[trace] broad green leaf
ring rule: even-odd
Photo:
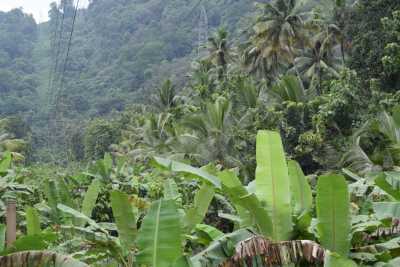
[[[394,107],[393,110],[392,114],[393,120],[395,123],[397,128],[400,128],[400,105],[398,105]]]
[[[324,263],[324,267],[357,267],[357,264],[351,260],[343,257],[335,253],[327,252],[325,256]]]
[[[12,156],[11,152],[5,152],[0,160],[0,174],[2,174],[7,173],[8,169],[10,169],[12,161]]]
[[[384,174],[380,174],[375,180],[375,184],[384,191],[392,197],[397,200],[400,200],[400,190],[396,190],[386,179],[386,175]]]
[[[271,221],[269,215],[258,199],[254,194],[250,194],[246,189],[241,183],[239,179],[234,172],[230,171],[223,171],[218,175],[223,185],[223,190],[228,196],[230,200],[235,207],[241,220],[241,227],[251,227],[255,226],[258,231],[263,235],[268,236],[271,231]]]
[[[175,261],[182,256],[182,227],[180,221],[180,217],[174,200],[158,200],[153,203],[148,213],[144,219],[138,235],[137,243],[139,251],[137,258],[137,262],[139,266],[143,265],[151,267],[172,266]]]
[[[184,256],[180,258],[171,266],[176,267],[193,267],[192,263],[191,262],[190,258],[186,257],[188,256]]]
[[[93,180],[86,193],[83,200],[82,204],[82,208],[81,210],[83,214],[90,218],[92,215],[93,208],[95,207],[98,196],[101,189],[101,181],[97,179]]]
[[[167,168],[171,171],[174,172],[183,173],[210,183],[214,185],[215,187],[220,188],[221,186],[220,181],[215,176],[210,174],[202,169],[193,167],[189,165],[179,162],[168,159],[161,158],[157,157],[154,157],[155,162],[160,166]]]
[[[4,250],[5,249],[6,235],[6,225],[2,224],[0,224],[0,252]]]
[[[281,139],[279,133],[270,131],[259,131],[257,135],[256,158],[257,162],[256,175],[256,193],[261,203],[265,204],[272,223],[271,231],[268,237],[276,241],[288,240],[292,231],[292,219],[291,202],[290,181],[288,173],[288,169]]]
[[[189,232],[198,224],[202,222],[208,210],[208,208],[214,196],[215,192],[213,186],[207,183],[203,183],[199,190],[195,193],[194,202],[192,208],[188,209],[184,219],[185,229]]]
[[[195,228],[197,235],[203,236],[202,237],[207,239],[210,241],[214,241],[224,235],[225,234],[214,227],[209,225],[203,224],[197,224]]]
[[[232,256],[235,252],[235,247],[239,242],[247,239],[254,236],[254,233],[246,229],[241,229],[231,233],[223,236],[216,240],[212,243],[206,249],[192,257],[191,256],[191,261],[194,267],[214,266],[218,266]]]
[[[391,218],[396,219],[400,219],[400,202],[374,202],[373,204],[373,208],[375,215],[379,220]]]
[[[58,198],[57,190],[55,182],[52,180],[47,181],[49,182],[45,182],[45,187],[44,187],[48,205],[51,209],[50,216],[52,220],[52,223],[60,223],[60,216],[59,211],[56,205],[60,202]]]
[[[62,203],[67,206],[71,207],[75,209],[76,208],[76,204],[73,195],[71,194],[71,190],[70,188],[66,182],[65,179],[62,178],[57,180],[57,189],[59,197],[60,203]]]
[[[135,248],[135,243],[137,235],[136,217],[133,211],[133,209],[127,194],[122,192],[117,191],[113,191],[110,198],[111,200],[111,206],[118,230],[118,234],[120,239],[122,243],[130,249]]]
[[[105,168],[107,172],[108,173],[109,173],[113,166],[113,161],[110,153],[105,153],[103,161],[104,163]]]
[[[40,222],[40,218],[38,213],[36,209],[31,207],[27,207],[26,212],[27,235],[33,235],[40,234],[41,232]]]
[[[58,204],[57,207],[61,211],[70,215],[76,219],[80,221],[84,221],[86,222],[93,227],[97,229],[102,230],[102,228],[93,220],[82,213],[72,208],[62,204]]]
[[[332,174],[318,177],[316,205],[318,223],[317,227],[321,243],[325,248],[333,252],[335,252],[343,256],[347,256],[350,246],[350,204],[348,188],[344,177],[340,175]]]
[[[41,267],[88,267],[90,266],[71,257],[58,254],[52,252],[38,251],[24,251],[26,252],[21,252],[0,257],[1,267],[14,267],[29,266],[36,267],[40,266]]]
[[[17,252],[31,250],[44,250],[48,248],[49,244],[56,241],[58,236],[54,233],[50,232],[44,232],[36,235],[20,236],[13,244],[4,251],[0,253],[2,256]]]
[[[289,161],[288,166],[289,171],[290,183],[292,195],[292,203],[294,210],[295,214],[299,216],[300,215],[308,211],[312,208],[312,193],[311,188],[299,164],[295,161]]]

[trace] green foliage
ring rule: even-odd
[[[390,75],[391,73],[385,73],[382,62],[385,52],[385,47],[394,41],[393,36],[390,32],[386,31],[384,26],[381,21],[383,18],[391,16],[392,12],[400,8],[399,2],[387,0],[370,1],[372,0],[360,0],[351,17],[353,23],[349,24],[349,32],[352,39],[352,47],[350,63],[350,67],[356,70],[360,75],[363,81],[367,82],[373,79],[378,79],[384,90],[389,90],[398,89],[396,75]],[[386,67],[389,67],[387,60]]]
[[[154,158],[156,162],[156,163],[165,168],[173,172],[178,172],[186,174],[190,177],[193,178],[197,178],[205,181],[206,182],[210,183],[217,187],[220,187],[220,182],[216,177],[201,169],[192,167],[192,166],[172,160],[156,157]]]
[[[111,204],[113,211],[114,218],[115,218],[120,240],[122,241],[123,245],[130,249],[135,248],[135,243],[137,232],[136,221],[136,217],[131,204],[127,195],[124,193],[117,191],[113,191],[110,198]]]
[[[193,202],[193,207],[187,210],[184,220],[185,226],[188,231],[192,230],[194,227],[202,222],[204,218],[215,193],[213,186],[206,183],[204,183],[196,193]]]
[[[27,235],[36,235],[41,233],[40,218],[38,213],[37,210],[31,207],[28,207],[26,210],[26,215],[27,231]]]
[[[181,245],[181,239],[182,227],[180,221],[175,202],[172,200],[160,200],[154,202],[145,218],[144,218],[142,226],[139,231],[139,236],[137,242],[139,253],[137,257],[138,264],[150,266],[173,266],[174,262],[182,256]]]
[[[292,231],[290,185],[287,165],[281,139],[277,132],[260,131],[257,136],[257,152],[256,189],[256,193],[261,202],[266,205],[267,210],[272,222],[272,227],[270,235],[271,239],[277,241],[288,240]]]
[[[85,133],[84,141],[85,153],[85,157],[90,160],[103,158],[104,154],[109,151],[111,145],[117,142],[119,137],[118,131],[113,124],[105,120],[101,119],[96,119],[89,124],[87,129]]]
[[[102,185],[100,180],[96,179],[94,179],[88,188],[88,189],[85,194],[82,204],[82,208],[81,210],[83,214],[90,218],[92,215],[93,210],[96,204],[98,196],[100,192]]]
[[[346,182],[343,176],[337,175],[325,175],[318,178],[317,193],[316,205],[317,209],[318,228],[319,238],[323,246],[331,251],[339,254],[345,258],[349,252],[350,244],[350,216],[349,195]]]
[[[302,215],[307,212],[311,211],[313,203],[312,192],[311,188],[300,166],[297,162],[293,161],[288,161],[288,170],[290,181],[292,199],[291,202],[293,207],[294,213],[298,215]]]

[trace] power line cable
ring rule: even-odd
[[[62,94],[65,82],[65,75],[67,67],[71,49],[73,34],[74,34],[75,26],[79,5],[79,0],[77,2],[74,12],[71,29],[67,46],[67,50],[61,74],[60,82],[59,87],[55,95],[55,133],[57,134],[60,129],[60,142],[57,143],[63,143],[62,146],[64,146],[62,150],[64,152],[66,152],[66,137],[65,128],[64,113],[58,111],[66,106],[63,102],[64,99]],[[60,157],[64,159],[67,157]]]

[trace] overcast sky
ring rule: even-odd
[[[33,14],[34,18],[39,22],[47,21],[48,19],[48,12],[50,3],[56,1],[56,0],[0,0],[0,10],[4,11],[8,11],[12,9],[22,7],[24,11],[24,12],[28,13]],[[88,0],[80,0],[80,7],[83,7],[87,5]],[[57,2],[60,2],[60,0],[57,0]],[[75,0],[75,4],[76,2],[78,0]]]

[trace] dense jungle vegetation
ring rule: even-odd
[[[38,24],[20,9],[0,13],[0,266],[215,267],[253,266],[400,267],[400,0],[267,0],[261,1],[239,0],[92,0],[87,8],[76,11],[73,0],[63,0],[49,7],[49,22]],[[7,215],[12,202],[16,202],[16,241],[7,239]]]

